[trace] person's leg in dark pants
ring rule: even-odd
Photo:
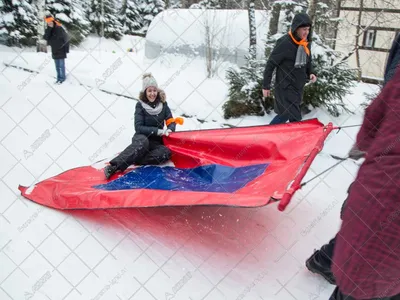
[[[300,122],[302,119],[301,109],[302,95],[303,91],[301,89],[300,91],[293,88],[288,88],[287,92],[287,96],[290,104],[287,107],[287,113],[289,116],[289,122]]]
[[[145,156],[149,153],[149,142],[148,138],[144,135],[135,135],[132,139],[132,143],[126,148],[116,157],[110,161],[110,165],[104,168],[104,172],[107,179],[109,179],[115,172],[120,171],[124,171],[131,165],[137,163]]]
[[[157,165],[162,164],[166,162],[170,159],[172,154],[169,148],[168,148],[160,142],[151,140],[149,142],[149,152],[143,158],[138,161],[138,164],[143,165]]]
[[[54,59],[55,63],[55,65],[57,76],[57,82],[60,82],[61,80],[61,69],[60,64],[61,66],[60,59]]]
[[[59,59],[59,66],[60,78],[60,82],[61,82],[65,81],[66,77],[65,70],[65,59]]]
[[[326,280],[332,284],[335,284],[334,276],[331,270],[331,267],[336,237],[334,237],[329,243],[322,246],[320,250],[315,251],[311,256],[311,257],[306,260],[306,267],[312,272],[323,276]],[[342,205],[340,213],[340,217],[342,220],[343,213],[348,197],[347,196]],[[351,183],[347,191],[348,196],[352,187],[353,183]]]
[[[281,115],[276,115],[272,120],[270,123],[270,125],[278,124],[282,124],[287,122],[289,118],[285,116]]]
[[[312,272],[320,275],[324,277],[330,284],[335,284],[335,280],[331,268],[332,261],[335,242],[335,237],[330,240],[328,244],[323,245],[320,250],[315,251],[306,261],[306,267]]]
[[[270,123],[269,125],[286,123],[287,121],[292,122],[298,122],[302,120],[300,105],[302,100],[302,91],[298,91],[290,86],[283,90],[277,90],[275,94],[275,111],[280,112]]]

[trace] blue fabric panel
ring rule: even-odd
[[[260,164],[241,167],[232,167],[213,164],[194,168],[182,169],[173,167],[147,166],[142,166],[135,169],[113,181],[104,184],[93,186],[93,188],[105,190],[149,189],[162,190],[209,192],[232,193],[244,187],[245,185],[254,180],[265,172],[269,164]]]

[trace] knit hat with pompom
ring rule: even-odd
[[[151,73],[146,73],[144,74],[143,75],[142,92],[146,92],[144,91],[149,87],[154,87],[158,88],[158,86],[157,82],[154,77],[153,77]]]

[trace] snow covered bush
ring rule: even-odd
[[[38,22],[37,17],[37,8],[30,1],[24,0],[15,1],[11,0],[4,0],[0,2],[0,38],[3,43],[10,46],[17,45],[15,46],[20,46],[24,45],[31,46],[36,44],[37,26]]]
[[[123,30],[124,34],[128,34],[132,35],[142,28],[143,24],[143,19],[139,12],[138,7],[137,0],[125,0],[123,3],[120,15],[120,21],[123,26]]]
[[[108,38],[112,38],[116,40],[120,40],[123,35],[123,30],[122,25],[119,20],[115,0],[92,0],[91,5],[89,9],[89,20],[91,23],[94,32],[101,36]]]
[[[240,68],[234,67],[227,69],[227,78],[230,82],[229,95],[229,100],[223,104],[224,118],[226,119],[240,117],[246,115],[250,115],[261,116],[265,114],[264,107],[268,111],[272,106],[273,103],[271,98],[264,106],[262,94],[262,89],[263,71],[265,66],[263,61],[257,61],[256,66],[256,70],[248,64]],[[256,81],[253,80],[256,75]]]
[[[328,51],[323,54],[318,54],[313,57],[313,62],[314,72],[318,78],[316,82],[305,86],[303,97],[303,103],[302,105],[305,110],[311,106],[312,108],[323,107],[327,109],[328,113],[335,117],[339,116],[341,111],[345,111],[350,112],[343,101],[343,99],[354,85],[357,78],[355,69],[350,69],[347,64],[347,61],[343,61],[333,52]]]
[[[58,20],[59,20],[68,33],[70,40],[71,44],[77,45],[82,42],[85,37],[87,37],[90,32],[90,23],[86,16],[86,12],[87,8],[84,0],[46,0],[46,11],[47,11]]]
[[[162,0],[138,0],[138,11],[142,18],[142,27],[140,30],[141,33],[145,35],[150,25],[150,24],[156,15],[157,15],[165,9],[165,2]]]
[[[197,3],[193,3],[190,7],[190,9],[219,9],[221,8],[220,1],[218,0],[201,0],[201,1]]]

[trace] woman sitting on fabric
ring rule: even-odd
[[[168,136],[170,132],[174,132],[176,127],[176,122],[170,122],[164,131],[164,122],[173,119],[171,111],[167,104],[165,92],[158,88],[158,84],[150,72],[143,75],[143,83],[138,102],[135,109],[135,133],[132,139],[132,143],[116,157],[110,161],[110,164],[104,168],[104,173],[107,179],[118,171],[122,172],[128,168],[131,164],[142,165],[155,165],[167,162],[171,157],[171,151],[163,144],[162,135]]]

